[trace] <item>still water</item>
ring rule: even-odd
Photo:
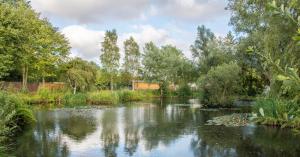
[[[154,103],[140,103],[128,105],[121,107],[98,109],[94,108],[84,109],[40,109],[35,112],[37,123],[18,138],[13,151],[13,155],[23,157],[125,157],[129,156],[140,157],[200,157],[213,156],[220,157],[227,156],[231,157],[238,156],[244,157],[267,156],[271,157],[282,156],[295,157],[300,155],[300,137],[292,134],[291,130],[286,130],[257,126],[236,127],[210,126],[205,125],[206,121],[214,117],[241,111],[235,110],[204,110],[176,105],[173,103],[167,102],[162,105]]]

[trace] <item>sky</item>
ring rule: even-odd
[[[38,12],[40,12],[42,17],[45,17],[66,36],[71,46],[71,56],[76,56],[99,63],[99,57],[101,53],[101,44],[106,30],[116,29],[118,34],[118,45],[120,49],[121,56],[124,56],[123,42],[131,36],[137,41],[142,52],[144,44],[151,41],[160,46],[170,44],[174,45],[181,50],[189,58],[191,58],[190,45],[195,41],[197,30],[197,26],[204,25],[212,30],[218,36],[225,36],[231,29],[228,25],[230,17],[230,12],[226,10],[227,0],[31,0],[32,7]]]

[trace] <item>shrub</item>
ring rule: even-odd
[[[25,126],[30,124],[34,122],[36,120],[35,119],[31,110],[26,106],[23,103],[19,98],[13,95],[7,94],[9,93],[0,92],[0,139],[0,143],[4,142],[6,140],[10,137],[14,135],[17,131],[21,131]],[[0,152],[1,154],[1,149]]]
[[[292,101],[268,98],[262,98],[264,99],[259,99],[257,100],[255,105],[253,108],[253,110],[256,116],[255,117],[255,121],[260,124],[271,125],[275,126],[288,127],[296,128],[300,129],[300,109],[299,105]]]
[[[226,63],[211,69],[206,76],[200,78],[199,81],[201,92],[202,97],[200,98],[202,103],[209,106],[231,106],[233,103],[234,99],[240,92],[242,87],[241,86],[239,73],[241,71],[239,66],[235,63],[231,63],[227,64]]]
[[[125,90],[118,92],[119,98],[121,102],[125,102],[140,101],[146,98],[147,97],[146,93],[145,93],[142,91],[136,91]]]
[[[192,96],[192,92],[191,89],[188,84],[184,84],[182,85],[181,85],[177,91],[178,98],[179,97],[183,97],[183,98]]]
[[[109,104],[114,105],[118,103],[119,101],[119,97],[117,93],[116,92],[108,91],[100,91],[98,92],[94,92],[88,93],[88,102],[93,105],[97,105],[104,104],[104,105]]]

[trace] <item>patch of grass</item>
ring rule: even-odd
[[[117,92],[109,91],[99,91],[95,92],[92,92],[88,93],[88,103],[94,105],[115,105],[119,103],[119,96]]]
[[[65,94],[62,98],[62,104],[66,106],[82,106],[87,105],[87,98],[88,98],[87,94],[81,93],[73,94],[69,92]]]
[[[118,91],[119,98],[121,102],[128,102],[139,101],[151,98],[153,95],[151,91],[134,91],[128,90]]]

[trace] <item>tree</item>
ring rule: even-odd
[[[200,57],[204,56],[208,56],[209,51],[207,50],[207,46],[208,42],[214,39],[215,37],[213,32],[211,32],[211,30],[206,28],[204,25],[197,27],[197,36],[195,41],[193,45],[191,45],[191,49],[193,57],[195,60],[199,60]]]
[[[142,64],[143,62],[143,74],[146,79],[159,82],[160,86],[162,87],[169,83],[174,83],[178,82],[181,78],[183,73],[183,68],[186,65],[187,61],[182,52],[174,46],[170,45],[163,46],[160,48],[154,45],[155,44],[151,42],[146,44],[144,48],[144,54]],[[164,93],[163,92],[163,88],[161,88],[161,97]]]
[[[79,90],[84,91],[91,89],[94,84],[95,84],[97,72],[98,67],[97,66],[95,63],[86,61],[79,58],[74,58],[76,59],[73,59],[67,63],[66,64],[64,70],[66,80],[65,80],[70,86],[73,90],[73,94],[77,94],[75,93]]]
[[[281,85],[280,81],[274,82],[277,75],[275,69],[266,62],[266,57],[277,63],[279,67],[286,69],[289,67],[294,67],[298,72],[300,69],[300,54],[296,42],[293,38],[298,28],[297,20],[299,16],[299,12],[300,4],[298,0],[277,1],[269,0],[264,1],[240,0],[230,0],[227,8],[231,10],[233,15],[231,19],[231,25],[233,25],[237,33],[242,33],[243,35],[240,40],[238,55],[241,61],[239,64],[243,66],[243,71],[256,71],[255,75],[258,75],[258,81],[265,79],[267,81],[261,81],[264,86],[271,86],[271,91],[275,91],[272,93],[278,93]],[[248,53],[249,46],[256,53]],[[251,75],[247,78],[253,78]]]
[[[45,73],[45,69],[46,65],[41,64],[41,61],[48,61],[49,64],[51,64],[51,59],[67,55],[69,51],[68,43],[62,35],[45,19],[40,19],[39,14],[34,11],[27,2],[20,1],[13,3],[0,3],[0,38],[1,42],[0,45],[1,52],[6,55],[0,55],[1,60],[10,59],[3,63],[3,65],[10,66],[10,69],[2,68],[2,69],[6,70],[18,69],[22,74],[22,79],[23,89],[27,89],[27,83],[29,74],[29,70],[33,70],[38,69],[41,73]]]
[[[103,67],[110,75],[110,87],[112,91],[113,89],[113,79],[115,75],[116,77],[116,73],[118,69],[120,56],[119,49],[117,45],[117,41],[118,37],[115,29],[111,31],[106,31],[105,35],[104,40],[101,44],[102,44],[100,59]]]
[[[131,37],[125,41],[124,42],[125,57],[124,66],[124,71],[129,73],[132,77],[137,77],[138,73],[140,69],[140,61],[141,53],[140,53],[138,44],[135,41],[133,37]]]

